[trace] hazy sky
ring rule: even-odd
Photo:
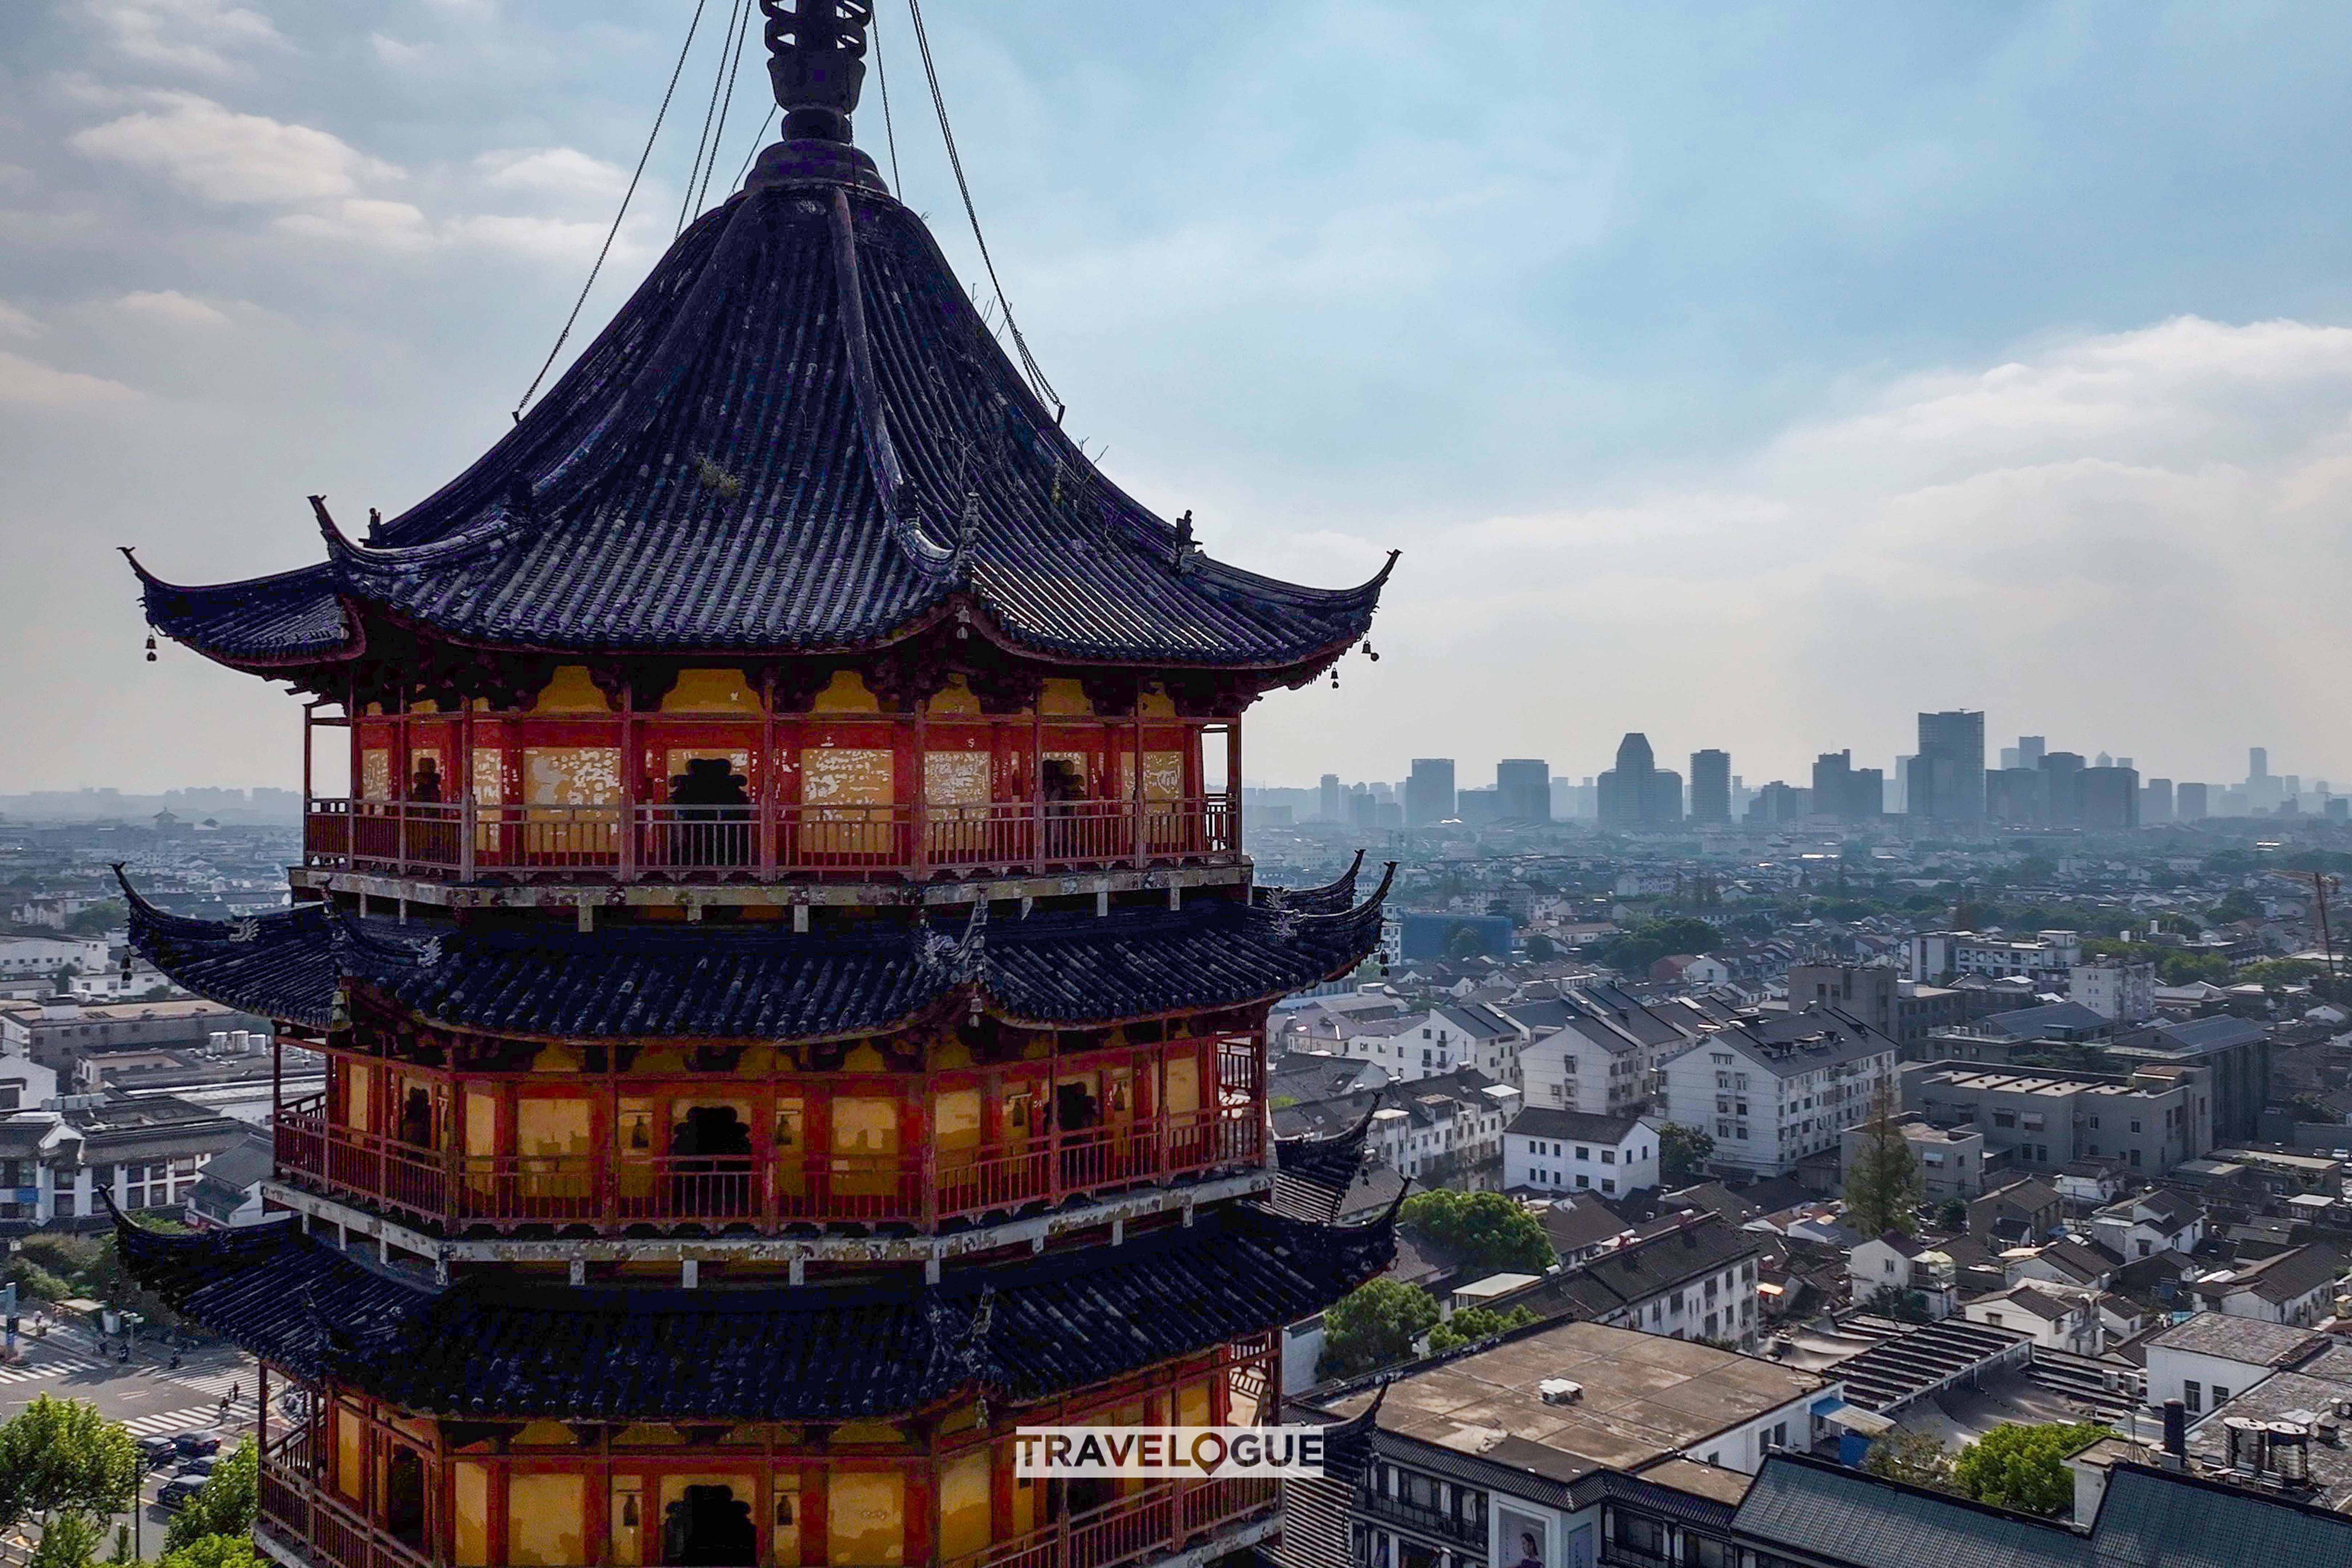
[[[1401,777],[1412,755],[1457,755],[1468,784],[1510,754],[1585,775],[1640,727],[1665,763],[1720,744],[1750,783],[1801,773],[1824,747],[1880,764],[1909,744],[1916,708],[1984,707],[1992,745],[2024,731],[2179,778],[2237,778],[2249,743],[2268,743],[2274,770],[2352,780],[2341,693],[2352,650],[2352,262],[2351,7],[2337,4],[1619,4],[1223,0],[931,0],[926,16],[991,245],[1030,341],[1112,477],[1241,563],[1318,583],[1352,583],[1403,547],[1369,661],[1256,710],[1248,772],[1269,782]],[[323,490],[347,520],[404,509],[498,437],[584,275],[666,82],[692,0],[10,0],[0,18],[0,789],[297,782],[294,706],[283,692],[169,647],[149,667],[122,543],[168,578],[213,581],[309,563],[320,549],[302,497]],[[575,348],[644,273],[673,231],[728,0],[712,0],[686,86]],[[904,189],[970,279],[979,276],[898,0],[881,2]],[[728,132],[721,185],[749,153],[766,84],[754,61]],[[860,137],[888,161],[872,78]]]

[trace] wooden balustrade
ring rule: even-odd
[[[1270,1517],[1279,1505],[1278,1483],[1263,1478],[1156,1482],[1012,1540],[944,1561],[941,1568],[1121,1568],[1208,1540],[1232,1526]],[[257,1528],[313,1568],[435,1568],[431,1555],[369,1521],[314,1479],[306,1436],[299,1433],[261,1457]]]
[[[1230,859],[1239,852],[1234,801],[1229,794],[1182,800],[1108,800],[973,805],[814,805],[757,800],[741,806],[647,805],[489,805],[312,797],[306,805],[304,855],[308,866],[473,880],[483,874],[538,878],[583,873],[619,879],[768,880],[845,872],[908,876]]]
[[[797,1152],[773,1156],[656,1156],[623,1149],[560,1155],[463,1155],[331,1123],[318,1097],[286,1104],[274,1119],[278,1168],[285,1178],[447,1229],[554,1224],[609,1226],[658,1223],[771,1230],[794,1223],[904,1224],[927,1228],[1106,1191],[1261,1163],[1265,1131],[1261,1110],[1252,1100],[1117,1125],[1045,1132],[1014,1147],[912,1151],[895,1157]]]

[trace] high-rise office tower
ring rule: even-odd
[[[1543,823],[1551,819],[1548,762],[1538,759],[1507,759],[1497,763],[1496,786],[1501,818]]]
[[[1628,731],[1618,749],[1615,767],[1599,776],[1600,820],[1603,826],[1637,827],[1651,825],[1654,811],[1655,769],[1653,751],[1643,733]]]
[[[2184,781],[2178,784],[2174,791],[2174,814],[2177,821],[2186,822],[2206,819],[2209,815],[2209,786],[2203,783]]]
[[[1908,788],[1908,812],[1912,816],[1955,823],[1979,823],[1984,816],[1984,714],[1979,710],[1953,710],[1917,714],[1918,751]]]
[[[1335,773],[1326,773],[1319,779],[1318,819],[1326,823],[1339,823],[1348,820],[1340,778]]]
[[[2045,752],[2039,768],[2043,777],[2044,822],[2051,826],[2083,826],[2083,773],[2086,771],[2084,760],[2080,754],[2063,751]]]
[[[2248,777],[2250,782],[2268,777],[2267,756],[2267,747],[2256,746],[2249,748],[2248,755],[2249,759]]]
[[[1709,748],[1690,754],[1691,817],[1695,822],[1722,824],[1732,820],[1731,780],[1728,752]]]
[[[2139,823],[2139,780],[2136,770],[2111,765],[2083,769],[2077,776],[2080,787],[2081,824],[2087,831],[2116,831],[2135,828]]]
[[[2143,825],[2157,825],[2174,821],[2174,782],[2165,778],[2150,778],[2144,783],[2141,789],[2140,819]]]
[[[2038,735],[2021,735],[2019,739],[2017,765],[2023,767],[2038,767],[2046,751],[2045,737]]]
[[[1453,759],[1413,759],[1411,773],[1405,784],[1405,808],[1407,827],[1427,826],[1453,817],[1455,813],[1455,777]]]

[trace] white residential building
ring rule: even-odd
[[[1665,1120],[1704,1130],[1714,1139],[1713,1166],[1759,1174],[1787,1174],[1805,1156],[1839,1147],[1843,1131],[1865,1119],[1880,1096],[1900,1102],[1894,1077],[1898,1050],[1895,1041],[1839,1008],[1816,1005],[1800,1012],[1737,1020],[1668,1060],[1664,1067]]]
[[[1520,1054],[1525,1035],[1511,1018],[1492,1006],[1466,1002],[1440,1006],[1423,1013],[1362,1025],[1348,1037],[1348,1053],[1385,1068],[1393,1081],[1405,1082],[1468,1068],[1517,1088],[1521,1082]]]
[[[1639,1111],[1654,1099],[1659,1065],[1703,1037],[1713,1025],[1705,1014],[1682,1003],[1648,1005],[1613,984],[1573,987],[1558,998],[1507,1005],[1501,1010],[1517,1024],[1527,1038],[1521,1051],[1522,1080],[1529,1106],[1612,1114]]]
[[[2053,984],[2065,980],[2083,959],[2080,934],[2073,931],[2045,930],[2030,939],[1988,935],[1971,931],[1944,931],[1917,934],[1910,939],[1909,979],[1918,983],[1937,983],[1947,975],[1976,975],[1992,978],[2021,976]]]
[[[2108,1019],[2124,1024],[2135,1024],[2155,1017],[2156,971],[2153,963],[2131,963],[2110,961],[2074,965],[2070,973],[2069,998]]]
[[[1612,1198],[1654,1188],[1659,1184],[1659,1130],[1653,1119],[1530,1107],[1520,1110],[1505,1131],[1504,1180],[1506,1190],[1526,1189],[1543,1194],[1590,1192]]]

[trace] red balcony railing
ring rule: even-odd
[[[552,805],[451,804],[312,798],[306,808],[305,864],[315,867],[472,879],[481,875],[541,877],[584,873],[620,879],[765,880],[837,873],[901,876],[1025,870],[1232,858],[1238,850],[1236,815],[1229,794],[1177,801],[1006,802],[975,805],[831,805],[756,802],[740,806],[600,804]]]
[[[1280,1504],[1277,1482],[1254,1479],[1226,1479],[1198,1482],[1159,1482],[1010,1541],[942,1561],[943,1568],[1121,1568],[1213,1540],[1237,1526],[1269,1520]],[[257,1528],[292,1558],[320,1568],[432,1568],[432,1556],[369,1521],[313,1477],[307,1436],[299,1433],[265,1454],[260,1464]],[[884,1559],[870,1562],[834,1560],[840,1568],[879,1568]]]
[[[274,1119],[278,1169],[288,1179],[447,1229],[539,1225],[748,1226],[764,1233],[795,1223],[907,1224],[922,1229],[1117,1189],[1262,1163],[1265,1131],[1262,1110],[1251,1100],[1116,1126],[1051,1131],[1013,1148],[935,1149],[890,1156],[782,1152],[764,1158],[659,1156],[614,1149],[562,1155],[469,1155],[420,1147],[331,1122],[319,1096],[284,1105]]]

